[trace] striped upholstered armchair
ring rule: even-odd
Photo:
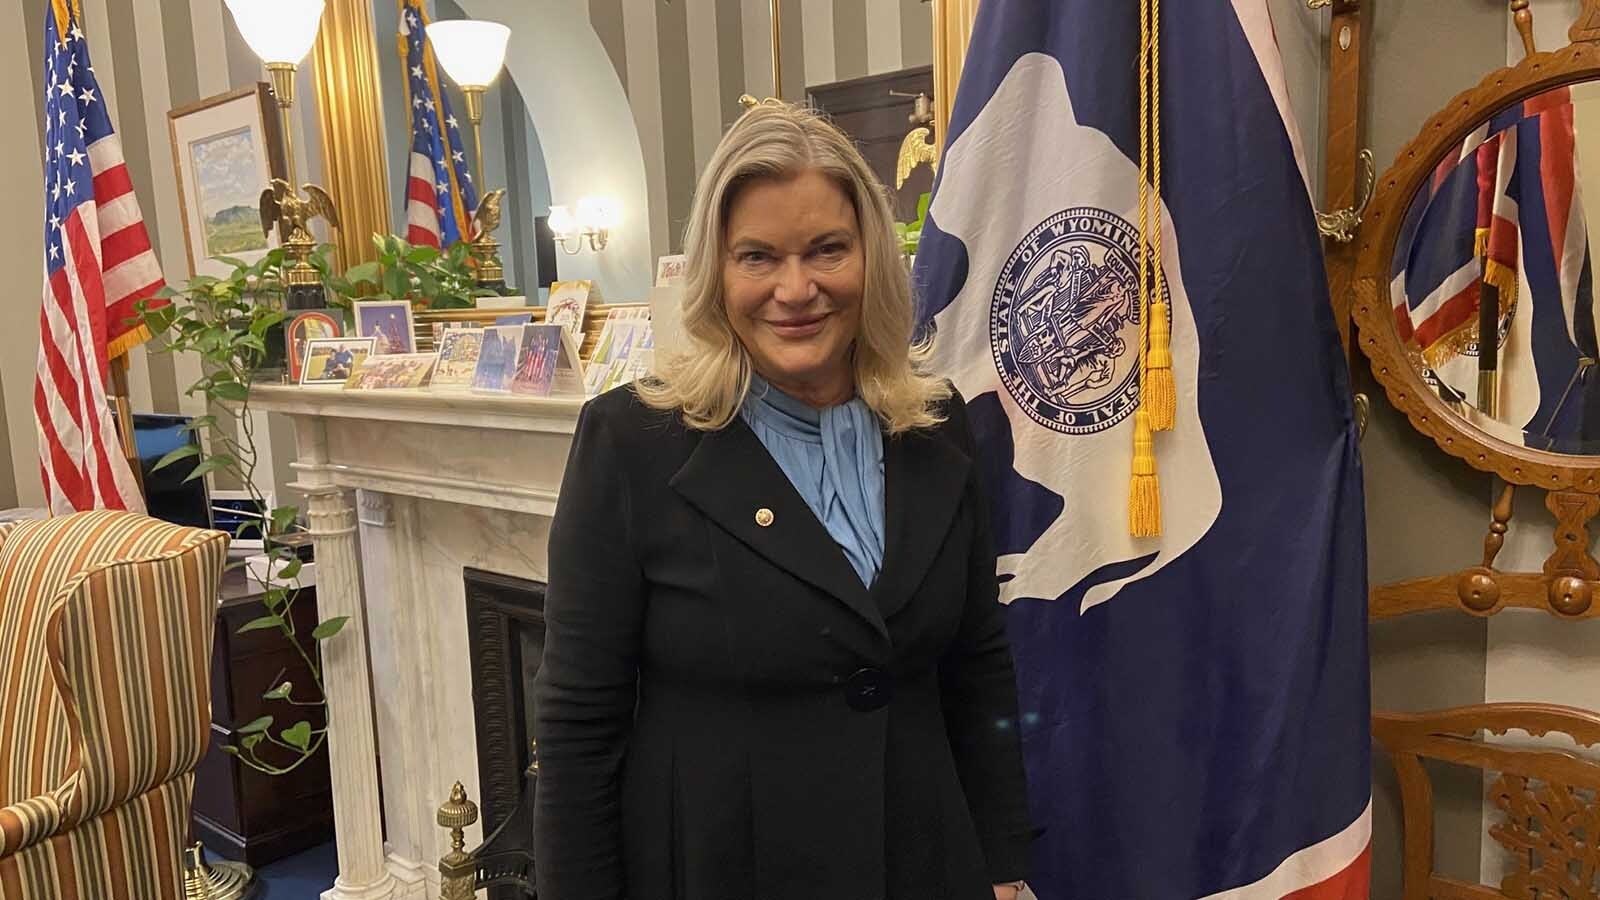
[[[217,594],[229,540],[223,533],[175,526],[129,513],[100,511],[0,526],[0,900],[175,900],[181,896],[181,853],[186,838],[194,775],[209,733],[209,662]]]

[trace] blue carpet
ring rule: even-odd
[[[256,869],[256,880],[259,886],[252,900],[317,900],[322,892],[332,886],[338,873],[336,850],[333,842],[329,842]],[[208,858],[219,858],[208,852]]]

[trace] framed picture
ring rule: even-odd
[[[292,318],[284,329],[284,338],[287,348],[286,357],[289,369],[289,381],[299,384],[301,368],[304,361],[306,344],[310,339],[341,337],[342,328],[335,312],[318,310],[303,311]]]
[[[407,354],[415,352],[414,324],[411,304],[407,300],[393,301],[367,301],[355,303],[356,336],[375,339],[374,355]]]
[[[435,362],[435,355],[431,353],[371,355],[360,362],[345,384],[346,389],[366,390],[383,389],[416,389],[426,385]]]
[[[675,255],[665,255],[658,258],[654,285],[658,288],[680,284],[684,276],[686,263],[686,257],[682,254]]]
[[[278,243],[276,233],[264,234],[259,211],[260,196],[272,179],[286,177],[285,158],[270,86],[264,83],[211,97],[168,112],[170,136],[191,275],[223,276],[232,268],[214,258],[226,255],[252,264]]]
[[[299,381],[300,385],[334,385],[343,386],[364,359],[373,353],[374,342],[373,338],[312,338],[307,343]]]

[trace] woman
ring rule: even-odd
[[[997,598],[994,559],[963,405],[911,349],[913,309],[884,194],[848,138],[810,111],[769,102],[746,113],[727,133],[700,179],[688,229],[683,328],[692,350],[650,381],[598,397],[581,414],[551,533],[546,646],[534,693],[540,756],[535,852],[540,900],[986,900],[1015,898],[1031,838],[1017,735],[1014,675]]]

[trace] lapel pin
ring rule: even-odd
[[[764,507],[758,509],[755,514],[755,520],[758,526],[765,528],[771,525],[774,520],[774,513],[769,509]]]

